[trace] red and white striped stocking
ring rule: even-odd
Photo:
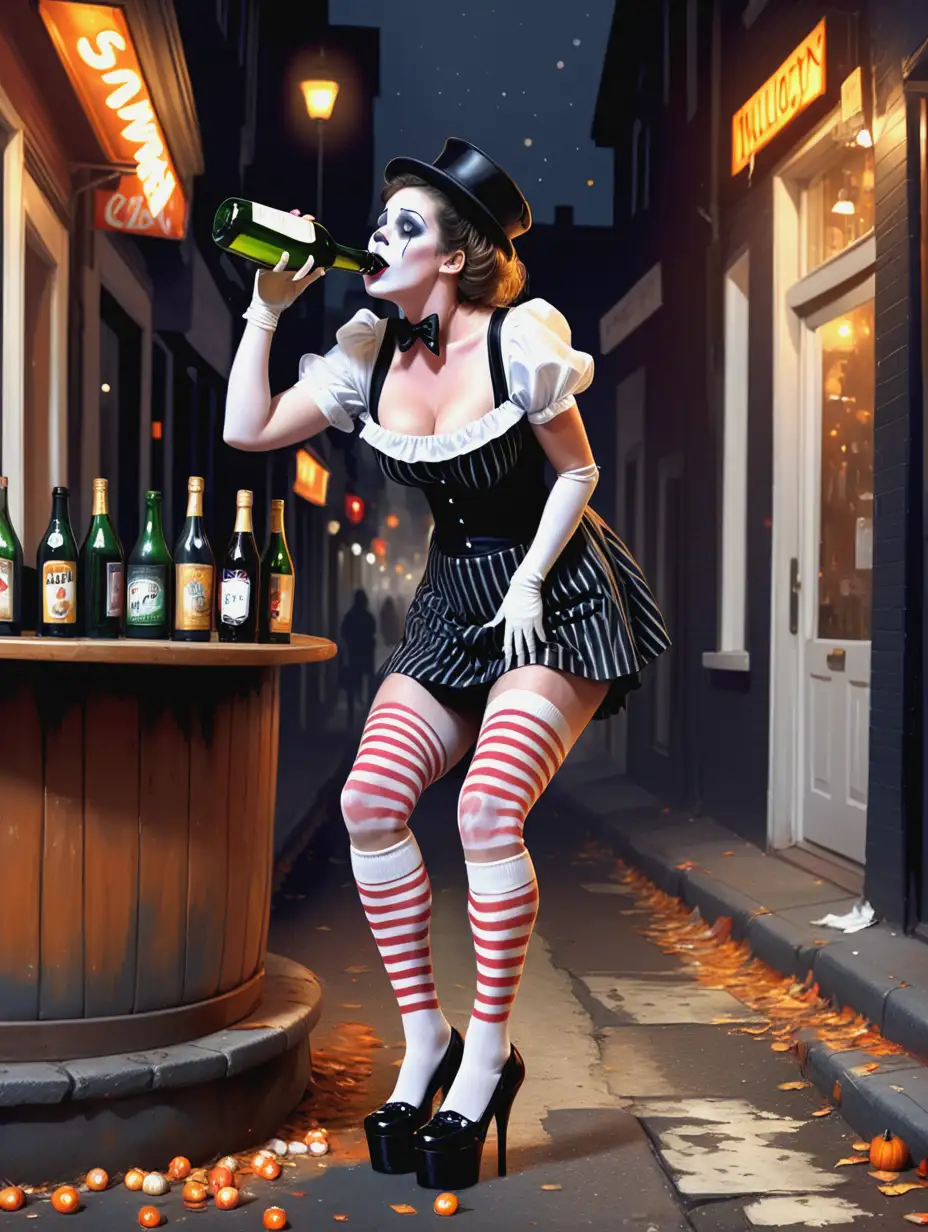
[[[358,753],[342,794],[342,811],[351,840],[351,862],[363,907],[395,993],[402,1016],[407,1049],[391,1101],[420,1105],[430,1078],[446,1050],[451,1029],[440,1008],[434,982],[430,945],[431,892],[428,875],[415,839],[407,827],[410,815],[424,789],[445,771],[447,742],[412,709],[395,703],[385,703],[371,710],[361,740]],[[390,846],[369,849],[392,838]]]
[[[464,847],[469,888],[469,917],[476,947],[477,987],[462,1065],[442,1107],[477,1121],[486,1107],[510,1051],[509,1018],[520,980],[538,909],[538,888],[533,865],[522,839],[525,818],[565,758],[572,742],[569,726],[557,708],[546,699],[528,690],[509,690],[489,703],[471,764],[459,798],[459,827]]]

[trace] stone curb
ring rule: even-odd
[[[831,1103],[837,1105],[855,1132],[867,1139],[890,1128],[905,1140],[915,1161],[928,1157],[928,1068],[917,1056],[928,1056],[928,946],[881,923],[851,935],[796,922],[700,864],[700,850],[717,855],[718,837],[726,835],[742,864],[747,880],[762,885],[765,898],[788,900],[788,889],[809,903],[805,913],[809,919],[826,914],[828,891],[813,892],[822,882],[806,872],[758,850],[715,823],[706,823],[709,838],[703,839],[696,822],[689,842],[678,837],[687,820],[655,804],[649,823],[639,808],[624,817],[619,804],[612,810],[585,807],[582,764],[553,789],[607,837],[625,863],[639,871],[664,892],[697,909],[709,925],[721,916],[731,917],[733,937],[747,942],[755,956],[783,975],[805,979],[810,971],[823,996],[868,1018],[887,1039],[918,1055],[880,1058],[880,1069],[871,1075],[852,1072],[871,1058],[859,1050],[834,1051],[811,1032],[800,1033],[800,1058],[804,1073]],[[832,901],[844,893],[831,885]],[[597,795],[603,796],[604,783],[598,782]],[[671,836],[662,841],[662,828]],[[616,795],[622,795],[617,776]]]
[[[181,1044],[146,1053],[122,1054],[53,1063],[27,1061],[0,1065],[0,1108],[85,1100],[124,1098],[154,1089],[176,1089],[228,1078],[261,1065],[297,1046],[308,1037],[321,1012],[322,988],[315,976],[300,965],[278,955],[267,954],[263,997],[249,1018],[222,1031]]]

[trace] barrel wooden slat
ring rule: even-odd
[[[255,873],[253,863],[254,841],[255,751],[259,711],[259,697],[255,687],[249,687],[247,695],[237,698],[232,720],[229,787],[229,835],[227,868],[228,898],[220,989],[221,993],[241,983],[248,917],[248,898],[250,885]]]
[[[85,903],[84,937],[85,1013],[88,1017],[106,1017],[132,1013],[135,1001],[138,921],[139,815],[139,707],[135,696],[111,694],[92,690],[85,703],[84,806],[85,865],[84,869]]]
[[[183,998],[186,944],[189,776],[189,743],[170,708],[156,701],[143,703],[140,730],[140,795],[139,818],[140,852],[139,875],[139,918],[135,1007],[136,1013],[179,1005]]]
[[[43,868],[42,872],[39,1018],[52,1020],[82,1016],[84,1004],[84,700],[78,693],[59,722],[51,722],[45,732],[45,792]]]
[[[272,719],[267,790],[267,811],[271,820],[270,824],[268,864],[268,872],[260,949],[261,956],[266,955],[274,879],[274,845],[275,841],[274,824],[275,819],[279,745],[280,687],[280,672],[273,672]]]
[[[268,809],[268,787],[270,772],[274,693],[273,673],[265,672],[262,680],[259,704],[259,725],[257,733],[257,773],[253,808],[255,849],[252,863],[255,871],[249,887],[248,917],[243,965],[243,978],[247,979],[257,971],[263,954],[262,943],[267,886],[271,876],[273,853],[273,812]]]
[[[228,898],[228,865],[230,766],[232,715],[230,700],[224,692],[200,701],[204,718],[195,714],[191,746],[190,783],[190,841],[188,879],[187,929],[188,940],[185,966],[184,1001],[188,1003],[214,996],[219,991]]]
[[[0,868],[10,870],[0,901],[0,1020],[32,1020],[38,1016],[40,945],[38,902],[40,897],[43,823],[42,777],[42,736],[39,716],[30,687],[14,688],[5,682],[0,710]]]

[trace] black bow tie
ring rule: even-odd
[[[437,313],[432,313],[417,324],[413,324],[407,318],[396,318],[397,339],[399,347],[402,352],[408,351],[417,339],[421,340],[436,357],[440,354],[439,333],[439,318]]]

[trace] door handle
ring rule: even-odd
[[[794,635],[798,633],[799,619],[799,594],[801,587],[798,558],[790,558],[789,627],[790,633]]]
[[[835,672],[844,672],[846,669],[846,651],[842,648],[836,648],[829,653],[826,657],[826,662],[829,669]]]

